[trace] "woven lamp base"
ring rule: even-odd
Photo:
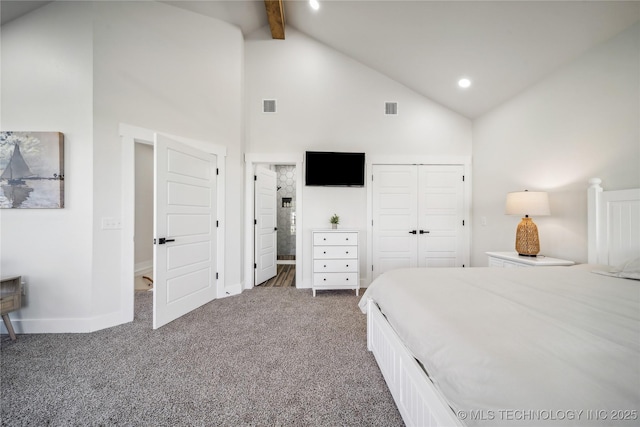
[[[535,257],[540,251],[538,232],[537,227],[530,217],[524,217],[517,228],[515,247],[519,255]]]

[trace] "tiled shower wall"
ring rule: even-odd
[[[296,171],[295,166],[291,165],[276,165],[277,177],[277,185],[279,189],[277,192],[277,225],[278,229],[277,234],[277,254],[279,257],[284,256],[295,256],[296,252],[296,200],[295,196],[296,190]]]

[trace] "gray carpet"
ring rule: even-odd
[[[136,314],[134,322],[89,334],[46,334],[20,335],[15,344],[3,335],[0,365],[0,418],[2,425],[95,425],[174,426],[178,425],[271,426],[307,425],[314,426],[402,426],[402,420],[372,355],[366,348],[366,318],[357,308],[358,297],[351,291],[319,292],[315,299],[310,291],[293,288],[255,288],[240,295],[214,301],[155,331],[151,329],[151,292],[136,293]]]

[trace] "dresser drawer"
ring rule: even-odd
[[[358,246],[314,246],[314,253],[313,255],[314,259],[356,259],[358,256]]]
[[[358,237],[357,233],[349,232],[317,232],[313,234],[313,245],[358,245]]]
[[[354,287],[359,286],[358,281],[358,273],[315,273],[313,276],[313,287],[348,286],[352,286]]]
[[[358,264],[356,259],[350,260],[342,260],[329,259],[325,260],[314,260],[314,273],[327,272],[358,272]]]

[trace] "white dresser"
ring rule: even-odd
[[[514,267],[532,267],[555,266],[569,266],[575,263],[572,261],[566,260],[542,256],[532,257],[518,255],[516,252],[485,252],[488,256],[488,267],[495,267],[509,268]]]
[[[358,242],[358,231],[352,230],[325,230],[312,230],[313,248],[313,275],[312,288],[314,298],[317,290],[348,289],[354,289],[359,296],[359,273]]]

